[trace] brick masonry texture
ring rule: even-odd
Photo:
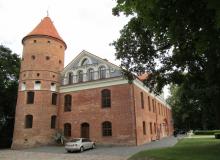
[[[73,91],[68,93],[60,93],[59,89],[61,82],[60,74],[64,67],[64,59],[65,43],[50,36],[35,35],[27,36],[23,40],[23,53],[21,65],[16,112],[14,132],[12,147],[14,149],[28,148],[34,146],[45,145],[54,143],[53,136],[59,130],[63,131],[65,122],[71,124],[71,138],[81,137],[81,123],[89,123],[89,137],[98,143],[103,144],[130,145],[139,145],[145,143],[171,135],[173,131],[171,110],[163,103],[159,102],[156,98],[135,85],[134,83],[129,83],[117,85],[110,85],[107,87],[102,87],[77,91]],[[111,108],[102,108],[101,103],[101,91],[108,88],[111,92]],[[102,123],[106,121],[112,122],[112,136],[102,136]],[[69,93],[72,97],[72,104],[70,112],[64,112],[64,96]],[[25,115],[33,115],[33,121],[32,128],[25,128]],[[33,104],[27,104],[27,91],[34,91],[35,95]],[[51,116],[57,116],[56,129],[51,129]],[[52,93],[57,93],[57,105],[52,105]],[[41,81],[41,86],[39,90],[34,89],[34,85],[36,81]],[[51,83],[56,84],[56,90],[51,92]],[[143,130],[143,122],[145,122],[146,130],[146,135]],[[143,100],[141,100],[141,91],[143,94]],[[22,89],[24,82],[26,87]],[[152,123],[152,129],[149,128]],[[144,105],[141,104],[143,101]]]

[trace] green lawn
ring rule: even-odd
[[[166,148],[160,149],[156,149],[144,151],[138,153],[129,158],[129,160],[220,160],[220,139],[210,138],[186,138],[181,140],[173,147]]]

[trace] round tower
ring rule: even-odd
[[[59,96],[58,89],[61,82],[60,73],[63,69],[64,65],[64,53],[67,46],[63,39],[61,38],[51,20],[49,17],[45,17],[36,27],[35,29],[22,39],[23,48],[23,52],[20,71],[19,85],[17,102],[15,120],[14,134],[13,139],[12,148],[25,148],[34,146],[43,145],[49,144],[53,142],[53,138],[52,138],[56,131],[57,127],[57,114],[59,103]]]

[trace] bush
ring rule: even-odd
[[[220,133],[220,130],[198,130],[194,131],[194,134],[197,135],[214,135],[216,133]]]
[[[216,139],[220,139],[220,133],[216,133],[214,134]]]

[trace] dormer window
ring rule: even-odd
[[[68,84],[72,84],[73,82],[73,74],[70,72],[68,75]]]
[[[106,78],[106,68],[103,66],[102,65],[99,69],[99,78],[102,79]]]
[[[88,65],[89,64],[89,60],[86,58],[82,61],[81,66]]]
[[[81,70],[79,71],[78,72],[78,82],[83,82],[83,71]]]

